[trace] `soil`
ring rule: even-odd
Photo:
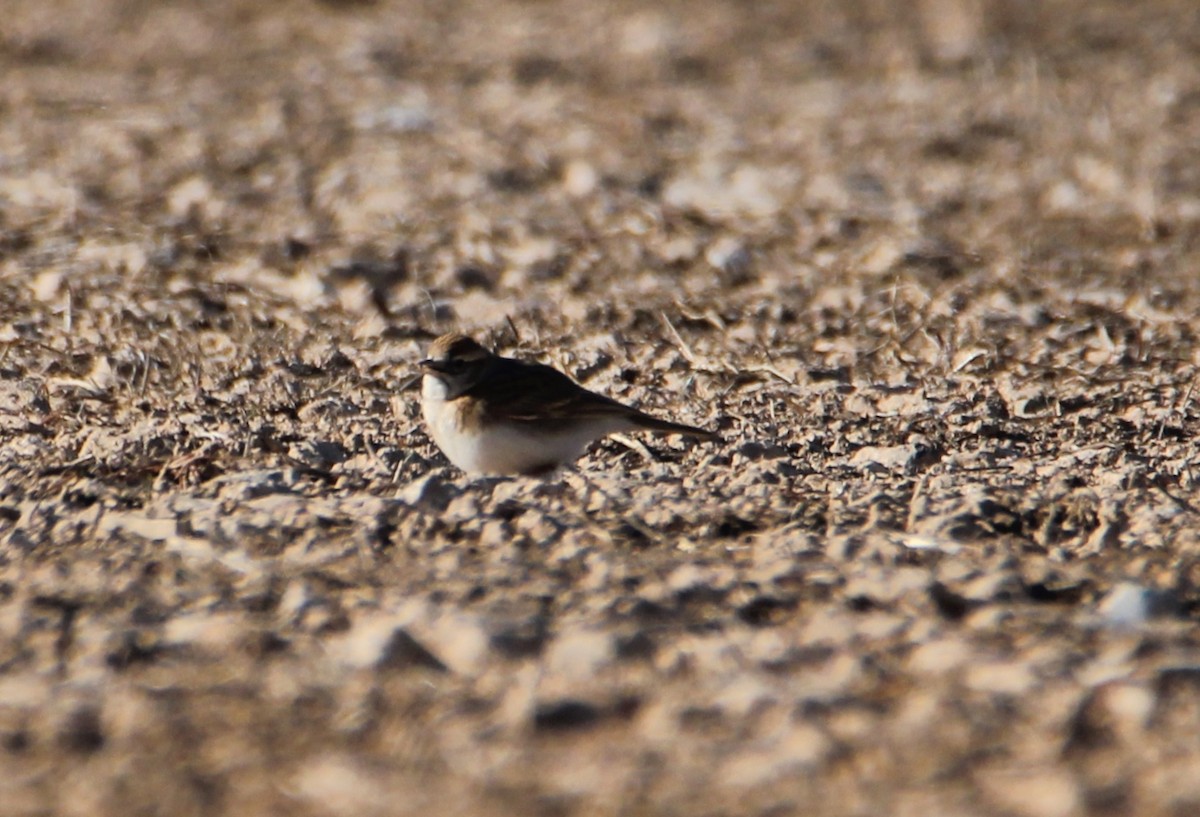
[[[0,815],[923,815],[1180,817],[1200,813],[1200,500],[1194,470],[1200,398],[1200,17],[1191,1],[636,2],[5,1],[0,60]],[[450,466],[424,433],[412,375],[429,339],[457,328],[506,353],[555,364],[591,388],[665,417],[720,430],[720,443],[636,435],[597,443],[575,467],[544,479],[467,477]]]

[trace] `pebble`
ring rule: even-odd
[[[1179,601],[1173,593],[1146,587],[1132,582],[1123,582],[1114,586],[1097,607],[1097,613],[1106,625],[1121,628],[1137,627],[1146,623],[1151,619],[1176,615],[1179,610]]]

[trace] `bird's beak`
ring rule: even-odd
[[[425,359],[418,362],[421,369],[427,372],[444,373],[446,369],[444,364],[438,361],[431,359]]]

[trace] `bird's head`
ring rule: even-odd
[[[427,358],[419,362],[425,376],[435,378],[442,383],[446,391],[446,399],[454,399],[468,390],[482,378],[494,355],[470,337],[457,333],[450,333],[437,338],[429,347]]]

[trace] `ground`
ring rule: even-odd
[[[913,815],[1182,817],[1200,812],[1200,503],[1193,466],[1200,415],[1200,17],[1190,0],[994,2],[511,2],[6,0],[0,55],[0,815]],[[591,388],[667,417],[720,430],[720,442],[635,436],[598,443],[574,468],[546,478],[476,479],[452,469],[423,431],[412,375],[430,337],[463,329],[501,351],[555,364]]]

